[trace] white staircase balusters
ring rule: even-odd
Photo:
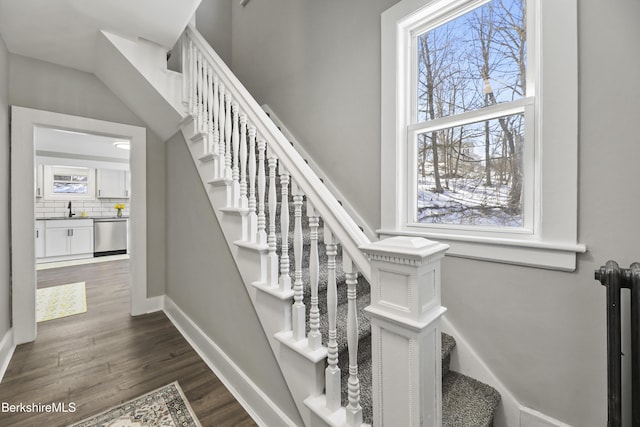
[[[232,123],[231,100],[231,94],[226,91],[224,98],[225,122],[225,158],[224,179],[228,186],[230,186],[232,181],[232,171],[231,167],[232,163],[231,156]],[[232,207],[231,200],[232,191],[228,191],[227,207]]]
[[[195,47],[191,39],[188,39],[188,65],[187,70],[189,77],[188,85],[189,89],[188,102],[188,113],[192,116],[196,114],[196,90],[195,86],[196,82],[196,63]]]
[[[205,63],[205,68],[207,79],[207,139],[208,153],[215,154],[214,149],[214,140],[213,136],[214,124],[213,103],[214,81],[213,75],[213,71],[209,65]]]
[[[189,86],[189,79],[186,77],[190,74],[189,67],[189,51],[191,43],[190,39],[186,37],[181,37],[181,71],[184,77],[182,80],[182,91],[183,99],[182,97],[183,105],[189,114],[190,111],[189,106],[190,89]]]
[[[213,89],[212,104],[213,118],[212,141],[214,158],[213,163],[213,179],[220,179],[220,165],[219,161],[220,155],[220,134],[219,127],[220,123],[219,110],[219,77],[214,73],[213,68],[209,68],[213,74]]]
[[[256,244],[263,245],[267,243],[266,221],[265,208],[266,183],[265,170],[266,166],[265,162],[266,142],[263,138],[259,138],[257,142],[258,154],[258,208],[257,223]]]
[[[303,246],[302,223],[302,216],[303,194],[296,182],[292,180],[292,188],[294,211],[294,282],[293,286],[294,294],[294,303],[292,309],[292,322],[293,340],[298,341],[305,339],[306,318],[305,313],[305,306],[303,302],[303,283],[302,274]]]
[[[328,365],[325,371],[326,404],[328,411],[335,411],[341,407],[341,375],[338,366],[337,322],[337,294],[336,269],[337,241],[330,230],[325,223],[324,230],[324,241],[326,246],[327,262],[327,297],[328,333]]]
[[[267,266],[267,286],[274,287],[278,287],[278,257],[276,253],[277,248],[276,227],[277,194],[276,187],[276,177],[277,157],[271,153],[269,153],[268,163],[269,171],[269,194],[268,199],[269,213],[268,243]]]
[[[248,209],[247,184],[247,160],[248,152],[247,129],[247,117],[245,113],[240,113],[240,145],[239,158],[240,162],[239,199],[239,208],[246,210]]]
[[[197,106],[197,50],[192,42],[191,62],[191,66],[190,70],[192,78],[192,81],[190,85],[192,89],[191,110],[191,115],[197,116],[198,107]]]
[[[249,241],[256,244],[257,234],[257,215],[256,210],[257,206],[256,195],[256,166],[257,168],[256,159],[256,126],[250,125],[248,130],[249,142],[248,165],[249,194],[248,199],[249,219],[248,223],[249,233]]]
[[[218,169],[219,173],[216,179],[221,180],[225,180],[226,150],[226,122],[228,119],[226,118],[225,99],[225,84],[220,80],[219,87],[218,127],[219,139],[219,148]]]
[[[197,108],[196,112],[197,118],[197,126],[196,128],[198,133],[201,133],[203,128],[203,71],[203,59],[201,54],[198,50],[196,58],[197,78],[196,89],[197,87]]]
[[[357,297],[357,293],[356,289],[358,272],[355,266],[347,254],[343,253],[343,270],[345,273],[347,288],[348,311],[347,318],[347,335],[349,362],[348,393],[348,404],[346,408],[347,426],[360,426],[362,423],[362,408],[360,404],[360,385],[358,375],[358,323],[356,301]]]
[[[232,207],[239,207],[240,189],[239,178],[240,174],[239,169],[239,149],[240,143],[239,120],[239,107],[237,102],[232,102],[232,119],[233,123],[232,136],[232,201]]]
[[[309,221],[310,233],[310,257],[309,261],[310,283],[310,304],[309,325],[310,329],[308,335],[308,345],[310,350],[314,351],[318,349],[322,346],[322,335],[319,326],[319,320],[320,316],[318,304],[319,263],[318,242],[318,237],[319,219],[312,204],[307,199],[307,216]]]
[[[210,113],[209,108],[209,76],[207,71],[208,65],[204,61],[204,57],[201,65],[202,83],[202,114],[201,133],[206,135],[203,145],[204,149],[204,154],[210,154],[210,149],[208,136],[209,124],[209,117]]]
[[[199,51],[196,49],[194,49],[194,55],[193,64],[194,66],[193,71],[194,83],[193,81],[194,93],[194,109],[193,113],[194,117],[194,127],[196,134],[199,130],[200,118],[200,109],[199,102],[200,98],[199,77],[200,55]]]
[[[279,285],[281,291],[285,292],[291,290],[290,263],[289,254],[289,187],[290,175],[284,166],[280,162],[279,166],[281,190],[281,206],[280,210],[281,242],[280,268]]]

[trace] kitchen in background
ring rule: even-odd
[[[37,127],[34,134],[35,144],[35,243],[38,278],[41,279],[42,270],[56,269],[55,277],[62,283],[51,286],[38,280],[37,293],[37,318],[42,321],[83,312],[87,310],[85,284],[97,279],[95,274],[79,270],[77,265],[117,259],[112,256],[128,257],[129,238],[128,233],[130,190],[129,141],[107,136],[89,134],[68,130]]]

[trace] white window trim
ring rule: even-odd
[[[54,167],[64,167],[66,166],[48,165],[44,165],[44,180],[45,190],[43,200],[95,200],[95,190],[96,186],[95,181],[95,168],[86,168],[88,171],[87,190],[88,190],[87,194],[61,193],[54,193],[53,188],[53,183]]]
[[[488,230],[483,228],[472,230],[467,227],[433,227],[410,224],[409,202],[408,197],[412,184],[409,180],[407,171],[413,167],[406,144],[411,116],[409,83],[411,72],[408,67],[411,48],[409,32],[426,13],[444,8],[450,10],[466,4],[481,4],[483,0],[402,0],[382,14],[381,28],[382,34],[381,159],[381,228],[378,232],[382,238],[397,235],[421,236],[441,241],[450,245],[449,255],[569,271],[575,270],[577,253],[586,252],[586,246],[577,242],[578,186],[578,115],[577,0],[538,0],[530,1],[528,14],[534,13],[536,28],[534,40],[528,40],[529,56],[533,55],[537,66],[535,75],[528,74],[528,84],[534,85],[536,117],[533,171],[535,194],[534,218],[530,229],[523,231]],[[544,52],[543,58],[538,52]]]

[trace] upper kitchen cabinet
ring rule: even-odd
[[[130,187],[129,172],[124,170],[110,169],[97,169],[97,198],[130,198]]]
[[[44,174],[43,170],[44,166],[41,164],[37,164],[35,168],[35,197],[38,198],[42,198],[44,193],[44,180],[43,178]]]

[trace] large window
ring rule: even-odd
[[[570,270],[575,269],[575,253],[586,249],[577,243],[577,20],[575,0],[403,0],[382,14],[382,236],[402,234],[419,235],[450,243],[450,254],[476,258]]]
[[[416,195],[413,221],[420,223],[499,227],[521,227],[525,226],[524,197],[523,148],[533,142],[526,139],[526,123],[533,120],[530,114],[525,114],[525,107],[533,105],[533,97],[527,97],[526,85],[527,59],[526,0],[491,0],[459,15],[452,14],[449,20],[437,19],[429,20],[412,35],[413,67],[412,91],[416,99],[409,138],[414,150]]]

